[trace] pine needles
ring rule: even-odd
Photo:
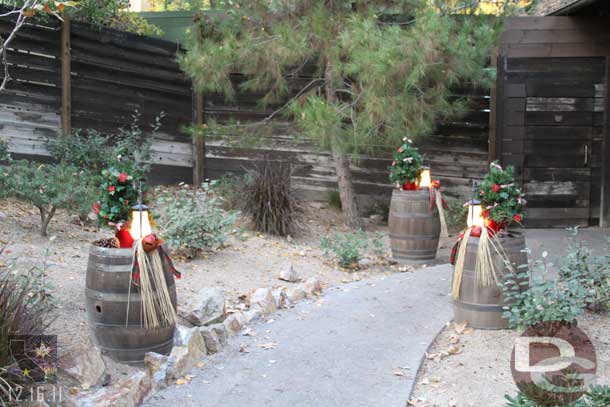
[[[242,211],[249,216],[255,230],[273,235],[286,236],[294,232],[297,224],[296,215],[298,208],[297,202],[291,187],[291,177],[292,171],[289,165],[280,163],[266,163],[264,167],[251,171],[251,181],[244,188]]]

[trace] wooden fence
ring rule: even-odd
[[[184,134],[183,127],[203,118],[203,111],[197,109],[197,97],[193,95],[190,82],[180,70],[175,57],[181,51],[175,43],[76,23],[72,24],[51,20],[42,24],[29,24],[21,29],[8,54],[12,79],[7,91],[0,93],[0,137],[9,141],[9,149],[17,158],[40,159],[47,157],[46,140],[76,128],[109,132],[129,125],[134,111],[138,110],[142,125],[150,124],[161,111],[165,112],[162,129],[153,142],[153,163],[152,180],[156,183],[192,182],[195,161],[202,146],[195,148],[191,138]],[[205,148],[205,173],[208,178],[216,178],[228,172],[236,173],[267,160],[295,162],[294,184],[310,198],[325,199],[328,191],[336,189],[335,175],[329,155],[319,151],[311,141],[298,139],[291,125],[276,123],[277,131],[257,147],[237,147],[225,141],[207,141]],[[448,195],[469,197],[471,180],[481,178],[487,167],[489,97],[486,91],[468,89],[456,93],[471,100],[471,111],[459,121],[440,124],[435,134],[428,137],[420,146],[432,168],[434,177],[441,180]],[[389,197],[391,189],[387,177],[390,149],[383,157],[363,157],[354,163],[355,186],[359,195],[371,197]],[[219,95],[205,95],[204,111],[206,117],[222,120],[230,118],[245,122],[262,118],[270,113],[259,108],[257,95],[240,93],[234,103],[228,103]],[[12,29],[12,22],[0,19],[0,33],[5,34]],[[235,81],[241,80],[241,76],[236,74]]]

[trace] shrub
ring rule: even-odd
[[[606,407],[610,406],[610,386],[597,386],[592,386],[587,393],[583,397],[576,401],[565,405],[564,403],[561,407]],[[505,407],[547,407],[552,405],[550,404],[541,404],[537,403],[520,391],[515,397],[505,396],[506,402]],[[561,406],[552,406],[555,407],[559,407]]]
[[[540,322],[555,321],[573,322],[584,310],[585,291],[582,286],[574,282],[557,281],[553,279],[547,280],[549,265],[544,258],[529,265],[520,265],[512,276],[506,279],[503,286],[504,298],[508,305],[504,307],[504,316],[508,321],[510,327],[520,329],[535,325]],[[541,275],[532,278],[532,270],[538,270]]]
[[[8,159],[9,158],[8,147],[7,143],[2,139],[0,139],[0,161],[4,161]]]
[[[321,246],[324,250],[325,254],[333,253],[337,258],[340,266],[346,268],[352,268],[356,266],[358,262],[362,257],[362,251],[369,247],[369,243],[367,234],[364,231],[360,230],[353,233],[339,233],[335,234],[331,237],[326,237],[322,239]]]
[[[467,225],[468,207],[464,205],[462,201],[458,199],[444,196],[444,198],[447,204],[448,208],[445,213],[448,226],[452,231],[460,231],[464,229]]]
[[[576,247],[572,247],[564,258],[563,263],[559,271],[559,276],[562,281],[569,285],[577,285],[582,287],[584,295],[584,301],[587,307],[593,311],[608,311],[610,308],[610,256],[597,257],[593,256],[591,250],[585,247],[582,244]]]
[[[329,206],[336,209],[341,210],[342,208],[340,193],[338,190],[330,190],[327,195],[327,199]]]
[[[224,208],[228,210],[233,209],[238,209],[241,207],[243,198],[243,191],[246,185],[251,182],[251,178],[249,174],[242,175],[226,174],[220,178],[209,183],[209,189],[216,195],[222,199]]]
[[[22,275],[16,272],[13,266],[0,269],[0,404],[8,405],[15,400],[16,391],[20,387],[24,387],[25,392],[21,393],[21,398],[26,398],[27,385],[32,384],[32,379],[24,376],[16,366],[16,362],[9,346],[9,338],[13,335],[41,334],[47,329],[52,321],[48,317],[47,297],[45,291],[40,289],[40,284],[35,274],[29,273]],[[5,246],[0,248],[0,260],[4,250]]]
[[[101,225],[124,223],[129,219],[130,209],[138,200],[138,186],[142,184],[150,167],[150,150],[155,133],[159,130],[164,113],[160,113],[151,125],[152,135],[144,134],[140,125],[141,114],[136,110],[132,116],[130,127],[120,128],[116,134],[102,134],[92,129],[88,130],[86,135],[78,129],[69,137],[58,138],[48,141],[48,148],[55,160],[61,163],[66,163],[77,167],[87,175],[90,194],[82,199],[79,211],[81,219],[91,212],[92,205]]]
[[[8,166],[0,168],[0,196],[7,197],[13,197],[27,202],[38,208],[41,219],[40,235],[46,236],[49,224],[58,209],[73,209],[77,210],[82,207],[83,199],[91,196],[91,185],[89,175],[86,171],[65,163],[51,164],[43,164],[21,160],[10,160]]]
[[[398,189],[402,189],[405,183],[417,183],[421,173],[423,158],[416,148],[412,146],[412,141],[407,138],[403,138],[403,143],[393,154],[394,159],[391,166],[389,168],[389,179]]]
[[[250,172],[251,182],[245,184],[243,192],[243,203],[241,207],[244,213],[248,215],[255,230],[273,235],[285,236],[294,232],[296,224],[297,202],[291,187],[291,169],[288,165],[267,163],[264,167]]]
[[[223,245],[226,240],[229,229],[234,225],[238,212],[227,212],[220,208],[221,202],[201,189],[190,189],[186,186],[182,186],[174,191],[157,191],[156,212],[159,222],[162,236],[172,248],[185,251],[188,255],[192,257],[202,250],[217,248]]]

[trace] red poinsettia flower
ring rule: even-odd
[[[520,214],[516,214],[513,216],[513,220],[517,222],[521,222],[522,220],[522,215]]]
[[[128,174],[124,173],[126,172],[122,172],[117,176],[118,180],[120,183],[124,183],[126,182],[128,178]]]
[[[99,214],[101,210],[101,205],[97,202],[96,201],[93,205],[93,210],[95,214]]]
[[[496,184],[495,183],[492,187],[492,191],[495,193],[496,193],[500,192],[501,188],[500,185]]]
[[[111,185],[107,188],[108,192],[114,192],[116,190],[115,186]]]

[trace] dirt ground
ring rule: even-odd
[[[323,255],[320,243],[321,237],[337,232],[347,231],[343,224],[340,212],[322,203],[315,203],[305,207],[300,220],[302,228],[296,236],[289,238],[270,237],[244,229],[245,225],[241,219],[224,248],[211,252],[203,253],[197,259],[191,260],[174,257],[175,266],[182,272],[182,279],[176,281],[179,306],[184,304],[201,288],[207,286],[222,287],[230,306],[237,302],[239,296],[259,287],[279,287],[286,284],[276,278],[279,272],[291,264],[303,279],[317,277],[328,287],[366,278],[372,275],[399,272],[399,266],[388,264],[387,258],[379,258],[371,252],[367,254],[368,264],[366,270],[348,271],[338,268],[329,257]],[[92,341],[87,322],[84,291],[89,247],[92,241],[112,235],[109,230],[98,230],[93,226],[82,226],[63,211],[59,212],[49,226],[49,236],[55,236],[54,240],[39,235],[39,216],[36,209],[24,203],[11,200],[0,200],[0,209],[6,216],[0,219],[0,243],[9,242],[1,267],[16,260],[19,270],[26,270],[33,266],[41,267],[44,263],[45,251],[48,247],[47,270],[46,274],[58,306],[53,312],[54,321],[50,333],[57,334],[61,352],[69,352],[71,348],[80,344],[88,344]],[[366,229],[371,237],[378,232],[383,233],[386,250],[389,257],[389,243],[386,225],[366,219]],[[107,360],[113,379],[128,373],[133,369]],[[439,256],[433,264],[448,262],[449,241],[443,243]],[[427,266],[421,263],[414,268]]]
[[[427,407],[501,407],[505,405],[504,394],[514,396],[518,391],[512,379],[510,367],[511,354],[515,339],[520,333],[510,330],[486,331],[467,328],[463,331],[450,322],[431,347],[426,360],[419,373],[410,406]],[[597,353],[598,368],[596,383],[610,385],[610,324],[606,315],[588,314],[579,319],[579,326],[591,339]],[[456,346],[457,353],[439,358],[439,352],[452,353],[451,346]],[[456,335],[460,341],[454,345]]]

